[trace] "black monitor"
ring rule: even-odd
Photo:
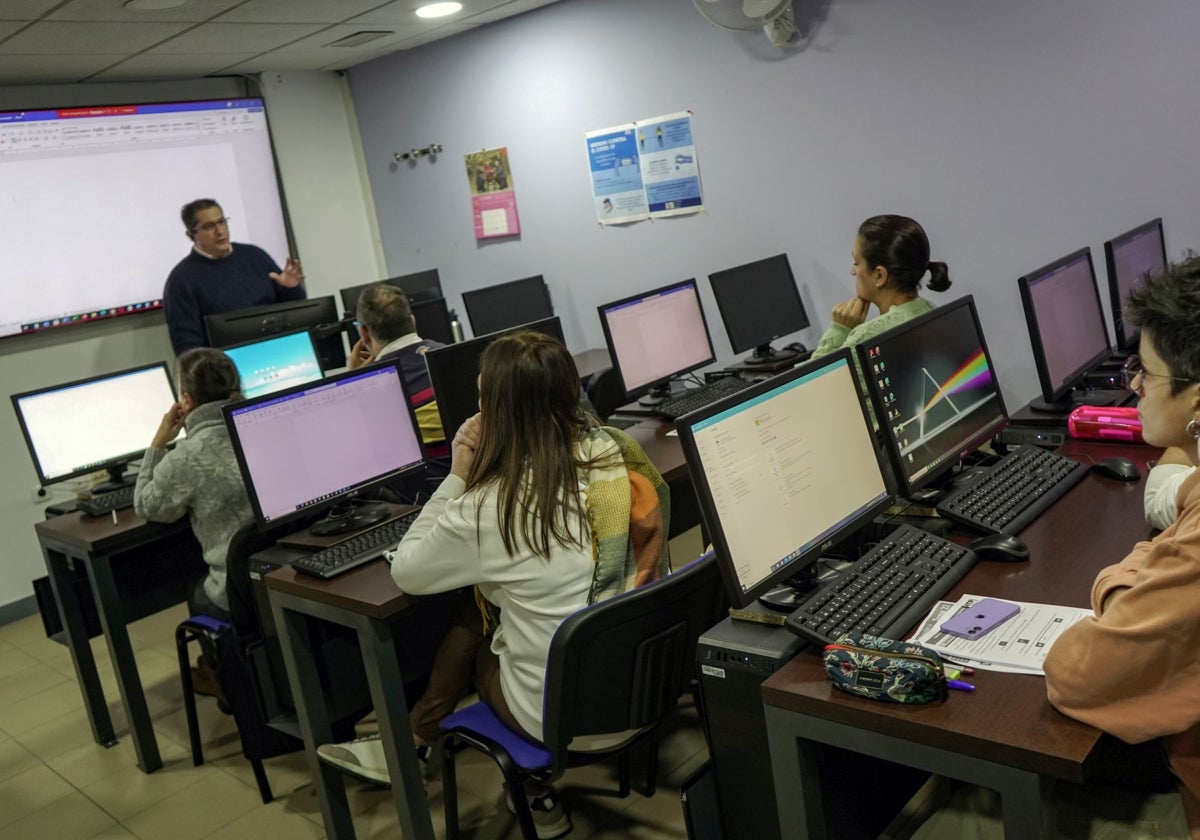
[[[359,529],[387,518],[386,506],[362,504],[358,496],[422,468],[424,450],[398,365],[387,362],[223,407],[224,416],[258,526],[266,531],[332,508],[331,515],[313,528],[313,533],[340,533]]]
[[[1020,278],[1018,282],[1043,398],[1030,404],[1034,410],[1064,412],[1079,404],[1112,404],[1112,397],[1102,393],[1072,393],[1076,387],[1084,384],[1085,374],[1097,364],[1110,358],[1111,352],[1090,248],[1083,248]]]
[[[779,584],[809,571],[826,549],[864,527],[892,502],[849,350],[842,349],[757,384],[675,421],[707,531],[711,536],[726,589],[734,607],[745,608],[761,597],[770,605],[788,604],[791,592],[767,595]]]
[[[598,310],[610,358],[622,381],[628,401],[648,395],[643,404],[652,405],[662,401],[668,392],[673,379],[714,362],[715,358],[695,280],[687,280],[600,306]]]
[[[882,441],[899,483],[898,493],[911,498],[1004,428],[1009,420],[972,296],[968,296],[939,307],[857,346],[856,350],[880,427]]]
[[[462,293],[464,307],[474,335],[479,336],[551,317],[554,313],[548,289],[541,274],[526,278]]]
[[[1129,293],[1138,282],[1147,276],[1158,276],[1164,272],[1167,264],[1167,258],[1161,218],[1156,218],[1104,243],[1108,281],[1117,346],[1121,351],[1130,352],[1137,351],[1138,332],[1126,329],[1122,314]]]
[[[177,399],[165,362],[152,364],[13,395],[11,399],[41,485],[49,485],[103,469],[109,472],[110,482],[91,489],[101,492],[131,485],[134,480],[122,476],[130,462],[141,457],[157,431],[165,413]]]
[[[477,382],[481,357],[488,346],[499,337],[524,329],[541,332],[565,343],[560,321],[556,316],[543,320],[440,348],[430,350],[424,355],[446,438],[452,440],[460,425],[479,411]]]
[[[438,269],[430,269],[422,272],[390,278],[346,288],[339,290],[345,316],[352,319],[356,317],[357,301],[363,290],[379,282],[399,288],[414,305],[418,302],[443,298]]]
[[[302,330],[223,348],[238,370],[243,398],[252,398],[321,379],[323,374],[310,331]]]
[[[332,295],[302,300],[285,302],[205,316],[205,323],[210,346],[223,348],[277,334],[321,327],[337,327],[339,322],[335,302]],[[331,370],[346,366],[346,355],[342,328],[314,332],[314,339],[322,369]]]
[[[712,290],[734,353],[754,351],[743,363],[749,366],[774,364],[799,359],[800,350],[779,350],[771,347],[771,341],[810,327],[810,322],[801,300],[786,253],[708,275]]]
[[[444,299],[439,297],[432,299],[410,303],[413,314],[417,333],[424,339],[434,340],[444,344],[451,344],[457,340],[452,327],[452,319]]]

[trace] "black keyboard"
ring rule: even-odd
[[[908,525],[901,525],[834,580],[822,584],[801,607],[787,617],[785,624],[793,633],[823,645],[832,643],[845,632],[860,632],[899,640],[977,563],[977,555],[963,547]]]
[[[1088,473],[1088,467],[1069,458],[1032,445],[1024,445],[1006,455],[979,479],[945,497],[937,503],[936,509],[941,515],[979,530],[991,533],[1016,534],[1054,503]]]
[[[91,516],[103,516],[117,510],[133,506],[134,486],[128,486],[111,491],[94,495],[87,499],[80,500],[76,503],[78,509]]]
[[[736,377],[726,377],[697,388],[689,389],[676,396],[668,398],[652,408],[653,414],[672,421],[688,413],[704,407],[723,398],[736,393],[750,386],[752,382]]]
[[[325,580],[381,557],[383,552],[396,547],[420,512],[416,511],[362,532],[344,541],[299,558],[292,563],[293,569]]]

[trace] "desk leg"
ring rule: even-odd
[[[827,836],[824,805],[818,761],[820,750],[819,744],[796,736],[793,730],[794,715],[771,706],[764,706],[771,762],[780,827],[780,835],[783,840],[824,840]]]
[[[1056,781],[1031,773],[1012,770],[1007,773],[996,774],[1002,781],[994,787],[1000,792],[1005,838],[1044,838],[1055,837],[1053,799]]]
[[[116,675],[119,690],[128,716],[139,767],[147,774],[163,767],[145,696],[128,633],[123,611],[112,574],[110,558],[102,555],[91,558],[87,568],[97,609]]]
[[[331,721],[319,675],[306,642],[308,638],[308,620],[305,614],[288,608],[289,596],[272,590],[269,597],[290,682],[306,749],[306,755],[315,787],[327,835],[332,840],[345,840],[356,836],[347,798],[343,775],[334,768],[319,760],[315,748],[320,744],[332,742],[333,736]]]
[[[407,840],[433,840],[434,834],[420,766],[416,755],[398,654],[390,628],[386,623],[363,619],[356,626],[373,703],[375,708],[392,785],[393,798],[399,819],[402,835]]]
[[[77,593],[69,559],[65,554],[43,546],[43,556],[63,625],[67,643],[95,741],[105,747],[115,746],[117,740],[90,645],[88,632],[83,617],[83,608]]]

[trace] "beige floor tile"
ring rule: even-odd
[[[10,682],[18,679],[17,674],[39,663],[39,660],[20,648],[5,643],[0,646],[0,677],[6,678],[3,681],[6,687]]]
[[[77,688],[72,686],[76,703],[75,708],[63,715],[14,736],[16,740],[44,761],[85,744],[93,744],[99,749],[104,749],[94,741],[87,715]],[[128,739],[123,710],[110,705],[109,710],[118,739]]]
[[[38,645],[42,642],[54,643],[46,638],[44,629],[39,615],[35,614],[4,625],[0,629],[0,639],[12,645],[19,647],[26,647]]]
[[[78,791],[73,791],[66,796],[10,824],[0,831],[0,837],[25,838],[53,838],[57,840],[86,840],[117,825],[114,818]]]
[[[0,812],[0,826],[7,826],[72,793],[74,789],[45,765],[38,765],[11,777],[0,783],[0,802],[5,803]]]
[[[637,794],[632,794],[628,807],[616,814],[611,820],[601,825],[598,831],[581,836],[610,840],[670,840],[675,837],[681,840],[687,836],[678,789],[660,787],[656,796],[648,799]]]
[[[4,726],[6,731],[15,736],[57,720],[82,708],[82,699],[78,685],[65,680],[4,706]]]
[[[94,836],[88,840],[139,840],[136,836],[125,827],[118,824]]]
[[[286,840],[323,840],[325,833],[322,827],[310,821],[303,816],[287,810],[281,803],[271,803],[253,809],[207,836],[204,840],[259,840],[270,837],[288,838]]]
[[[135,766],[127,766],[82,788],[86,795],[123,823],[130,827],[130,818],[141,813],[186,789],[217,775],[232,781],[227,775],[210,766],[193,767],[190,756],[182,756],[168,760],[164,757],[164,767],[150,774],[144,773]],[[211,830],[215,830],[219,825],[212,825]]]
[[[14,739],[6,738],[0,741],[0,782],[33,769],[41,764],[40,759]]]
[[[7,709],[28,698],[59,686],[66,686],[76,697],[80,696],[75,681],[43,663],[19,651],[15,653],[28,663],[22,669],[6,674],[0,682],[0,708]],[[6,711],[3,725],[7,728],[16,726]]]
[[[305,786],[311,786],[312,781],[304,751],[300,751],[268,759],[263,762],[266,775],[273,794],[276,798],[285,797]],[[205,748],[206,763],[210,763],[247,785],[258,789],[250,762],[243,757],[239,743],[231,744],[231,748],[218,753]]]
[[[213,697],[196,697],[196,708],[199,732],[206,753],[212,748],[214,756],[228,755],[231,751],[240,749],[240,741],[233,717],[220,712]],[[154,717],[154,727],[160,738],[166,738],[176,743],[190,747],[190,737],[188,733],[186,714],[181,703],[178,709]]]
[[[194,840],[205,837],[261,805],[257,792],[224,773],[212,769],[199,781],[163,799],[122,822],[137,836],[146,840],[169,837],[173,840]]]
[[[81,789],[110,776],[132,769],[137,771],[137,759],[132,737],[125,737],[112,747],[106,748],[88,739],[86,743],[45,760],[46,764],[74,786]],[[161,758],[166,762],[181,762],[189,758],[190,753],[182,747],[171,742],[158,739]]]

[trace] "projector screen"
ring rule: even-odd
[[[284,216],[262,99],[225,99],[219,100],[0,112],[0,247],[6,258],[0,264],[0,286],[6,303],[0,312],[0,338],[160,309],[163,287],[169,271],[191,248],[178,213],[186,202],[203,197],[216,199],[230,221],[231,239],[261,246],[281,265],[289,254]]]

